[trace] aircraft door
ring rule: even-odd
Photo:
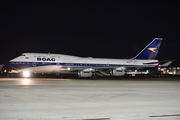
[[[133,63],[135,66],[137,63],[137,61],[135,59]]]
[[[36,62],[32,62],[32,66],[36,67],[35,66],[38,64]]]
[[[61,64],[58,62],[55,64],[58,66]]]
[[[135,64],[134,63],[134,60],[128,60],[125,62],[131,65]]]
[[[32,66],[35,67],[37,64],[37,59],[38,58],[34,57],[33,58]]]

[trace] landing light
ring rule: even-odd
[[[30,73],[28,71],[24,71],[23,74],[24,77],[30,77]]]

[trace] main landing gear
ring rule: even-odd
[[[79,77],[78,75],[78,79],[84,79],[82,78],[90,79],[94,80],[97,79],[97,78],[95,74],[94,74],[90,77]]]
[[[97,79],[97,78],[94,74],[93,76],[88,79]]]

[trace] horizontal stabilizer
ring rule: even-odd
[[[144,64],[162,64],[162,65],[168,62],[176,61],[173,59],[171,60],[167,60],[155,62],[143,63]]]
[[[172,62],[173,61],[170,61],[161,65],[163,67],[169,66]]]

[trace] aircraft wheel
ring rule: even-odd
[[[93,76],[89,79],[97,79],[97,77],[95,76]]]

